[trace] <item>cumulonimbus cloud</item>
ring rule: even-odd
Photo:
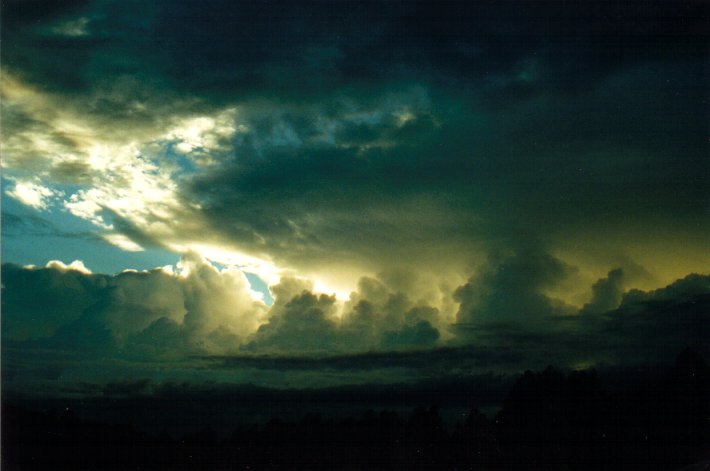
[[[698,340],[670,314],[675,313],[691,325],[704,319],[693,306],[704,305],[704,275],[685,278],[710,266],[706,118],[706,42],[702,30],[705,7],[702,2],[654,0],[643,5],[534,2],[523,9],[511,3],[455,2],[442,9],[436,2],[345,2],[321,15],[316,2],[158,2],[147,7],[128,2],[10,2],[3,12],[3,151],[4,196],[35,212],[49,211],[93,225],[94,237],[134,253],[154,247],[187,254],[176,268],[103,275],[56,264],[32,269],[7,264],[3,269],[3,336],[15,348],[151,359],[170,354],[321,355],[484,345],[495,350],[504,342],[530,352],[552,337],[591,345],[632,345],[632,358],[644,358],[641,337],[656,338],[667,322],[675,344]],[[270,308],[251,290],[243,272],[256,274],[270,286],[276,302]],[[619,360],[619,348],[606,355],[560,350],[580,361]],[[573,18],[572,22],[540,21],[551,17]],[[642,280],[633,270],[640,265],[647,272]]]
[[[218,269],[194,253],[185,255],[177,266],[141,272],[127,271],[113,276],[91,273],[80,263],[53,262],[42,268],[3,264],[3,338],[13,345],[41,345],[47,348],[88,353],[101,351],[112,356],[132,355],[136,358],[195,355],[256,354],[324,355],[418,349],[475,344],[497,349],[507,337],[510,348],[531,348],[525,339],[558,334],[573,337],[583,334],[595,339],[579,354],[595,358],[594,344],[605,339],[618,346],[660,342],[675,346],[684,342],[696,344],[703,336],[697,324],[702,323],[710,289],[707,275],[690,275],[664,288],[647,292],[634,289],[612,296],[600,289],[609,279],[594,283],[591,302],[578,309],[554,301],[543,293],[544,284],[534,285],[519,277],[530,271],[514,271],[515,265],[551,269],[548,282],[558,277],[559,263],[539,253],[519,254],[489,269],[489,276],[468,282],[441,296],[452,298],[459,312],[447,313],[444,303],[437,307],[415,299],[397,287],[397,277],[383,275],[384,280],[363,278],[347,302],[338,301],[334,296],[316,292],[309,281],[288,276],[271,288],[276,302],[269,308],[250,287],[244,275],[236,269]],[[616,278],[620,270],[611,270],[610,278]]]
[[[701,5],[691,1],[685,11],[664,0],[656,0],[642,10],[598,16],[593,8],[580,4],[559,6],[568,18],[585,18],[589,27],[575,33],[578,41],[560,41],[569,32],[564,24],[540,26],[539,15],[552,14],[549,4],[512,13],[512,5],[456,4],[442,10],[429,1],[410,6],[376,2],[354,9],[347,3],[332,11],[327,21],[320,15],[307,15],[316,5],[278,1],[273,7],[290,14],[276,15],[266,6],[211,2],[196,12],[191,5],[158,5],[137,15],[134,6],[92,2],[52,9],[47,16],[13,3],[3,17],[5,33],[15,38],[3,52],[4,170],[10,184],[5,194],[36,208],[66,208],[72,215],[92,222],[105,240],[129,251],[151,244],[179,252],[195,250],[216,261],[247,267],[272,283],[289,270],[348,291],[360,277],[401,265],[442,273],[441,283],[456,284],[491,253],[514,249],[520,236],[541,239],[567,264],[589,259],[585,282],[600,278],[617,261],[594,262],[600,258],[629,257],[657,277],[656,287],[708,264],[700,235],[708,230],[704,132],[699,126],[704,46],[695,34]],[[637,52],[631,56],[607,45],[611,37]],[[667,38],[683,38],[683,56],[678,58]],[[233,26],[217,27],[208,20],[227,14]],[[55,60],[82,65],[57,74]],[[484,20],[492,16],[505,19],[496,27]],[[149,38],[165,38],[172,47],[163,47]],[[659,248],[673,243],[674,257]],[[285,36],[273,35],[275,21]],[[156,31],[151,37],[135,31]]]

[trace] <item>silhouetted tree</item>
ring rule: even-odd
[[[488,418],[477,409],[472,409],[463,424],[458,424],[452,436],[452,441],[456,455],[456,464],[459,469],[489,469],[499,461],[501,452],[495,432],[494,425]]]

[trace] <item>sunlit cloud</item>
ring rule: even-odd
[[[175,142],[174,146],[177,151],[183,154],[198,153],[199,157],[196,163],[205,164],[213,163],[210,158],[215,152],[231,150],[231,139],[236,132],[245,132],[245,125],[236,123],[237,109],[231,108],[218,113],[215,117],[208,116],[190,117],[179,121],[172,129],[168,130],[165,137]]]
[[[405,4],[365,5],[352,15],[322,15],[317,3],[279,2],[283,15],[257,1],[235,7],[222,2],[136,5],[130,2],[90,2],[23,9],[11,2],[2,72],[2,155],[4,194],[15,215],[15,239],[26,245],[9,254],[7,295],[15,316],[7,328],[13,342],[46,341],[45,348],[116,355],[126,361],[197,355],[316,355],[470,347],[495,349],[510,345],[538,354],[542,338],[576,338],[581,331],[604,337],[607,318],[623,317],[619,327],[632,341],[636,310],[661,318],[656,295],[632,299],[634,290],[689,289],[710,265],[705,129],[701,124],[706,47],[683,29],[695,20],[668,20],[654,9],[637,30],[615,14],[570,38],[564,22],[541,22],[509,7],[459,1],[442,10],[420,1],[412,11]],[[82,259],[93,268],[112,253],[108,274],[90,273],[82,263],[26,259],[38,239],[50,247],[65,223],[98,243],[89,251],[82,240],[63,240],[52,260]],[[50,221],[41,232],[22,223],[40,210]],[[604,355],[563,352],[578,364],[591,365]],[[591,14],[581,2],[559,6],[576,18]],[[682,54],[658,38],[684,38]],[[140,271],[157,251],[159,268]],[[30,314],[47,311],[47,318],[35,327]],[[503,23],[489,24],[499,12]],[[610,40],[627,47],[608,48]]]
[[[121,234],[106,234],[102,237],[111,244],[116,246],[126,251],[133,252],[139,252],[145,249],[125,236]]]
[[[16,180],[13,188],[5,191],[5,194],[16,199],[22,203],[33,208],[45,211],[48,207],[52,198],[58,196],[57,192],[34,181],[26,181]]]
[[[278,283],[281,276],[287,271],[283,268],[277,267],[273,262],[265,258],[261,258],[253,256],[231,249],[202,243],[191,243],[187,245],[176,244],[171,247],[178,253],[193,251],[200,254],[207,259],[222,265],[235,267],[245,272],[254,273],[270,285]]]
[[[63,271],[71,270],[79,272],[88,275],[92,273],[84,264],[82,260],[75,260],[68,264],[63,263],[62,261],[56,260],[52,260],[46,263],[45,268]],[[25,267],[28,268],[35,268],[33,267]]]

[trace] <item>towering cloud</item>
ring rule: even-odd
[[[193,252],[183,258],[176,268],[157,269],[145,272],[126,271],[114,276],[92,274],[78,269],[81,265],[64,265],[55,261],[44,268],[21,268],[8,264],[3,266],[3,337],[10,341],[35,341],[46,342],[56,348],[79,351],[131,349],[134,342],[151,349],[158,348],[163,342],[172,345],[179,341],[186,351],[222,352],[235,351],[241,341],[255,331],[264,318],[267,307],[250,288],[247,280],[240,271],[231,269],[218,270]]]
[[[592,301],[577,311],[538,292],[541,286],[521,281],[513,268],[523,266],[550,269],[551,280],[559,276],[560,263],[540,254],[514,255],[478,281],[470,281],[457,288],[452,296],[461,302],[456,316],[446,315],[445,303],[438,308],[412,299],[383,280],[364,278],[346,303],[314,290],[311,283],[297,278],[285,278],[272,288],[276,302],[269,308],[249,289],[244,275],[233,269],[218,270],[195,254],[187,254],[177,266],[143,272],[124,272],[113,276],[92,274],[77,263],[66,265],[56,261],[43,268],[3,265],[3,315],[4,369],[11,378],[19,374],[19,383],[9,383],[9,388],[49,371],[63,371],[67,378],[92,378],[91,365],[98,361],[120,378],[160,377],[181,378],[197,369],[200,378],[219,377],[225,370],[195,363],[197,358],[235,358],[234,374],[248,374],[249,368],[272,370],[291,365],[266,359],[309,358],[336,359],[351,355],[355,363],[349,366],[342,360],[331,360],[333,369],[347,369],[367,360],[365,369],[420,368],[424,349],[442,372],[496,368],[506,371],[556,360],[560,365],[618,365],[659,361],[688,345],[704,353],[708,345],[705,325],[709,322],[710,276],[694,274],[655,291],[626,290],[608,309],[601,309],[610,295],[602,290],[619,273],[618,269],[593,285]],[[297,367],[297,371],[320,370],[321,363]],[[399,357],[403,365],[386,363]],[[505,283],[500,275],[510,270]],[[378,351],[387,354],[366,358]],[[494,291],[489,283],[497,278]]]
[[[13,362],[27,349],[96,356],[110,362],[183,358],[189,373],[203,355],[342,355],[444,348],[500,351],[502,344],[530,353],[552,337],[561,343],[557,353],[568,361],[623,361],[622,345],[633,346],[635,358],[645,359],[642,337],[656,338],[668,322],[669,344],[698,343],[691,326],[704,320],[708,251],[710,175],[707,156],[707,4],[693,0],[597,2],[271,1],[137,2],[32,0],[7,2],[2,14],[3,212],[3,261],[3,333]],[[77,258],[107,274],[93,274],[77,265],[20,266]],[[166,264],[182,260],[172,268],[132,271],[125,269]],[[57,253],[39,262],[32,258],[40,251]]]

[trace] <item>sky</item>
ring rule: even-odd
[[[23,394],[75,394],[92,385],[134,380],[235,383],[284,388],[416,381],[489,372],[510,373],[552,363],[568,369],[668,361],[685,345],[707,351],[710,309],[710,151],[708,7],[704,1],[655,0],[610,2],[478,1],[90,1],[10,0],[2,6],[2,387]]]

